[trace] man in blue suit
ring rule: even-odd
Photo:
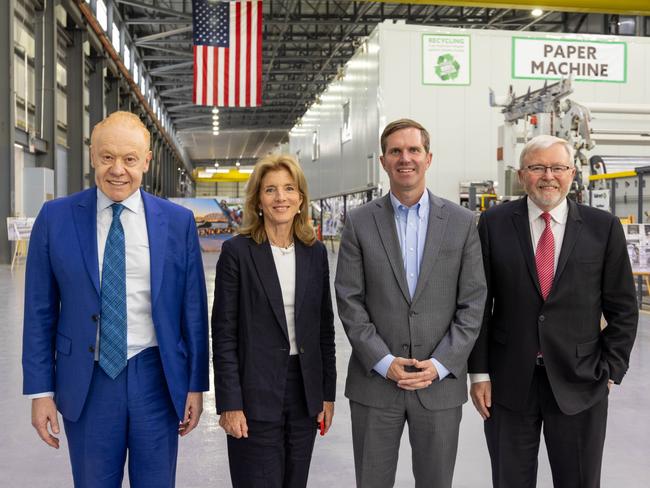
[[[97,187],[46,203],[36,220],[30,242],[26,273],[23,348],[24,393],[32,399],[32,423],[42,440],[52,447],[59,448],[57,409],[61,412],[68,442],[75,487],[121,487],[127,451],[131,487],[174,487],[178,440],[197,426],[202,410],[202,392],[208,390],[208,340],[206,291],[201,256],[193,215],[187,210],[141,191],[139,186],[152,158],[149,133],[136,115],[117,111],[95,126],[91,136],[91,159]]]

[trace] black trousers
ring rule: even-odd
[[[278,421],[268,422],[247,418],[248,438],[237,439],[228,435],[227,441],[230,471],[233,488],[306,488],[309,469],[316,433],[316,418],[308,416],[302,376],[298,356],[290,356],[282,416]]]
[[[601,467],[606,428],[608,400],[607,396],[594,406],[575,415],[566,415],[560,411],[551,389],[545,368],[539,365],[535,371],[525,410],[521,412],[513,412],[493,401],[490,418],[484,424],[486,437],[491,460],[493,484],[494,488],[535,488],[537,480],[538,454],[540,439],[540,432],[542,428],[549,458],[554,488],[600,488]]]

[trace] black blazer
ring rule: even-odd
[[[276,421],[281,419],[289,355],[289,341],[280,285],[269,243],[256,244],[254,240],[245,236],[235,236],[223,244],[217,265],[212,320],[212,340],[217,412],[242,409],[248,418],[265,421]],[[336,373],[333,316],[330,292],[329,271],[326,248],[320,241],[309,247],[295,238],[296,274],[295,330],[308,410],[312,417],[322,411],[323,401],[335,401]]]
[[[469,373],[490,373],[494,401],[516,412],[523,409],[532,379],[537,352],[541,350],[553,393],[561,410],[566,414],[574,414],[593,406],[607,394],[607,383],[610,378],[619,384],[627,369],[637,327],[638,312],[634,283],[623,230],[618,218],[606,212],[569,201],[568,219],[552,288],[546,301],[541,297],[528,218],[527,199],[522,199],[491,208],[480,217],[479,227],[488,291],[488,298],[481,333],[469,360]],[[601,332],[601,313],[608,324]]]

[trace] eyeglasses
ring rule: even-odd
[[[548,166],[540,164],[532,164],[522,169],[524,169],[532,173],[532,174],[540,176],[545,174],[549,169],[553,175],[561,175],[565,173],[573,167],[565,165],[556,165]]]

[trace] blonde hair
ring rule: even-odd
[[[306,178],[298,162],[293,156],[286,154],[277,154],[264,157],[257,162],[246,187],[243,221],[239,233],[250,237],[259,244],[268,239],[264,226],[263,218],[258,215],[260,207],[260,189],[263,178],[268,172],[286,169],[296,184],[302,199],[299,213],[294,217],[292,229],[294,236],[306,245],[310,246],[317,242],[309,214],[309,201]]]
[[[122,111],[117,111],[112,113],[94,126],[91,135],[91,145],[93,144],[97,133],[103,128],[109,125],[118,124],[128,126],[142,131],[148,151],[150,147],[150,135],[149,131],[138,116],[130,112]]]

